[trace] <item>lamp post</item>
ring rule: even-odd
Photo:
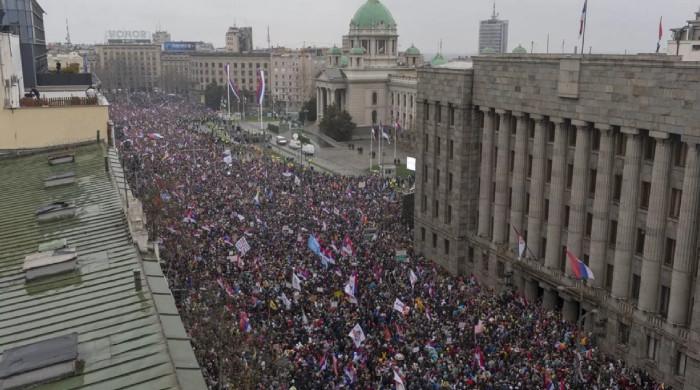
[[[304,147],[303,140],[303,134],[305,123],[306,116],[308,112],[306,109],[302,111],[301,122],[300,137],[300,146],[301,144],[300,153],[300,163],[303,168],[303,145]]]

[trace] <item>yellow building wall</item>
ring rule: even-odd
[[[0,109],[0,150],[25,149],[41,148],[96,140],[98,130],[101,140],[105,142],[107,135],[107,124],[109,119],[108,106],[69,106],[67,107],[45,107],[10,109]]]

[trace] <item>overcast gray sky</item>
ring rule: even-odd
[[[45,21],[48,41],[63,41],[65,37],[65,22],[68,17],[73,42],[102,43],[107,29],[130,29],[154,31],[157,25],[170,32],[174,40],[201,40],[223,47],[225,31],[229,25],[253,26],[254,46],[266,47],[266,29],[269,24],[272,44],[292,47],[340,44],[342,35],[347,33],[349,22],[355,12],[366,0],[39,0],[47,13]],[[664,39],[669,38],[669,29],[683,25],[698,9],[700,0],[589,0],[587,47],[592,46],[594,52],[652,52],[656,46],[659,18],[663,15]],[[493,0],[382,0],[392,13],[398,25],[400,48],[405,49],[413,43],[425,53],[437,52],[438,40],[443,39],[443,52],[451,54],[474,53],[477,47],[479,21],[490,17]],[[533,40],[536,52],[545,52],[548,32],[550,36],[550,51],[559,53],[564,39],[567,53],[577,44],[579,23],[583,0],[498,0],[497,7],[502,19],[510,20],[509,49],[521,44],[529,49]]]

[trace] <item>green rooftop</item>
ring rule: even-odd
[[[413,45],[406,50],[406,55],[420,55],[420,52],[418,48],[417,48]]]
[[[431,66],[435,67],[438,66],[444,65],[448,63],[448,61],[444,58],[442,54],[439,53],[435,55],[435,56],[431,61]]]
[[[74,148],[75,162],[53,166],[48,163],[49,153],[0,160],[0,181],[2,188],[0,231],[0,351],[0,360],[8,349],[76,332],[78,336],[78,358],[85,364],[77,375],[42,385],[35,389],[204,389],[204,383],[187,336],[182,328],[170,294],[157,262],[143,259],[131,240],[119,193],[106,171],[104,157],[108,153],[100,143]],[[26,281],[23,266],[25,256],[36,253],[43,243],[42,250],[58,247],[64,243],[56,240],[65,240],[66,245],[77,248],[77,266],[74,271]],[[42,222],[37,221],[36,210],[55,201],[70,201],[78,208],[75,217]],[[68,171],[75,172],[75,184],[44,189],[44,180],[50,176]],[[135,290],[133,270],[141,271],[142,290]],[[165,284],[165,289],[156,292],[157,280]]]
[[[329,54],[332,55],[342,55],[342,50],[336,46],[332,46],[334,47],[330,49]]]
[[[358,47],[354,47],[350,50],[350,54],[353,55],[364,55],[365,53],[365,49],[361,47],[357,46]]]
[[[378,0],[367,0],[367,2],[358,9],[355,14],[350,23],[351,27],[363,29],[382,28],[396,28],[396,23],[390,11]]]

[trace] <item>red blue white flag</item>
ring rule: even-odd
[[[574,254],[567,250],[566,254],[572,269],[573,274],[577,279],[584,280],[594,280],[595,278],[593,273],[591,269],[582,261],[574,255]]]
[[[585,28],[587,12],[587,0],[585,0],[582,12],[580,24],[580,30],[579,35],[582,36],[584,32]]]
[[[258,69],[258,82],[256,96],[256,100],[258,104],[262,106],[264,102],[264,98],[266,86],[265,79],[264,70],[260,69],[259,71]]]

